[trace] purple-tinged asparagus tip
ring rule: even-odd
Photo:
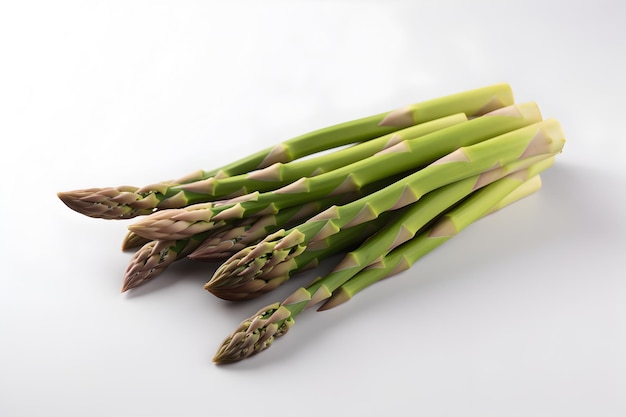
[[[151,208],[147,209],[136,207],[130,205],[142,199],[136,192],[137,188],[129,186],[114,188],[93,188],[62,192],[57,193],[58,198],[69,208],[79,213],[93,218],[114,219],[127,219],[142,215],[149,214],[154,210]]]
[[[243,321],[233,333],[225,339],[213,358],[213,362],[220,364],[234,363],[256,354],[270,347],[275,338],[284,335],[294,323],[291,312],[279,303],[275,303],[260,310],[253,316]]]

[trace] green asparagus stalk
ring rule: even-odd
[[[337,283],[333,285],[324,278],[315,281],[307,288],[302,287],[296,290],[282,302],[274,303],[261,309],[251,317],[243,321],[232,334],[223,341],[213,359],[218,364],[233,363],[257,354],[269,348],[275,339],[287,333],[294,324],[296,316],[304,310],[332,297],[332,289]],[[364,287],[398,270],[404,270],[428,251],[434,248],[419,242],[424,242],[422,236],[427,236],[442,225],[453,222],[457,233],[463,228],[490,212],[491,208],[506,196],[514,192],[515,188],[520,185],[520,181],[510,181],[514,174],[509,177],[499,180],[476,191],[457,206],[449,211],[429,229],[395,248],[375,264],[377,265],[393,259],[386,268],[371,267],[359,273],[347,282],[359,282]],[[374,279],[369,279],[366,283],[362,276],[373,273],[368,271],[375,271],[379,273]],[[430,239],[448,240],[449,234],[439,237],[431,237]],[[524,195],[517,194],[512,198],[519,198]],[[344,289],[347,283],[337,288]],[[444,227],[449,233],[450,228]]]
[[[468,120],[464,114],[455,114],[398,130],[386,135],[357,144],[351,147],[320,156],[286,163],[277,162],[267,167],[242,174],[224,177],[217,177],[213,176],[206,179],[182,184],[169,184],[160,192],[164,195],[168,194],[175,197],[174,204],[169,204],[169,200],[131,198],[129,194],[125,195],[131,207],[135,205],[147,214],[147,210],[181,207],[204,202],[209,202],[257,191],[270,191],[290,183],[304,176],[311,176],[330,171],[342,166],[369,156],[401,140],[417,137],[445,127]],[[83,189],[75,192],[82,202],[89,201],[92,196],[99,199],[99,204],[105,204],[102,200],[102,193],[99,189],[95,195],[91,194],[86,196]],[[115,195],[114,201],[106,204],[118,202],[119,196]],[[108,189],[107,192],[116,193]]]
[[[262,262],[266,259],[271,259],[273,252],[288,253],[316,242],[340,231],[377,218],[382,213],[399,209],[415,202],[428,193],[444,186],[469,177],[479,175],[476,186],[491,182],[496,179],[560,152],[564,143],[563,133],[557,120],[551,119],[487,140],[471,146],[460,148],[400,181],[371,194],[345,205],[332,207],[289,230],[282,230],[266,238],[253,248],[234,255],[217,269],[210,281],[205,284],[205,288],[211,292],[218,287],[222,295],[232,285],[240,286],[243,280],[253,281],[259,279],[264,279],[260,273],[250,274],[245,273],[247,264]],[[289,261],[289,255],[282,260]]]
[[[271,166],[276,163],[285,163],[322,151],[375,138],[407,127],[426,122],[456,113],[464,113],[471,117],[476,117],[498,108],[513,104],[513,94],[508,84],[497,84],[491,86],[467,91],[421,102],[400,109],[355,120],[320,129],[283,142],[211,171],[197,171],[175,181],[167,181],[142,187],[128,186],[85,189],[58,193],[58,197],[70,208],[85,215],[96,218],[115,219],[126,219],[152,213],[156,209],[183,207],[189,204],[189,194],[178,186],[214,178],[224,178],[249,172]]]
[[[144,218],[129,227],[131,231],[146,238],[158,240],[177,240],[196,233],[211,229],[217,221],[254,215],[273,213],[283,208],[340,193],[356,191],[362,186],[405,171],[426,165],[461,147],[479,143],[495,136],[530,125],[542,119],[536,103],[525,103],[499,109],[464,123],[453,125],[416,138],[402,141],[372,156],[326,173],[311,177],[304,177],[280,189],[263,193],[256,192],[223,202],[201,203],[178,209],[162,210]]]

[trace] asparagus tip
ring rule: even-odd
[[[176,242],[168,241],[149,241],[140,248],[133,256],[128,264],[124,274],[122,292],[136,287],[153,278],[161,273],[173,262],[177,259],[177,253],[170,248]]]
[[[144,274],[133,274],[125,274],[122,285],[121,293],[127,292],[127,291],[137,287],[141,285],[145,281],[147,281],[149,277]]]
[[[82,214],[88,215],[89,208],[93,206],[94,203],[86,202],[82,199],[88,194],[84,191],[79,190],[77,191],[72,191],[58,192],[57,196],[66,206],[75,211]]]
[[[120,293],[124,293],[131,289],[136,287],[137,285],[138,284],[134,284],[127,280],[124,280]]]
[[[129,231],[149,240],[179,240],[186,239],[196,234],[210,230],[216,227],[216,223],[213,221],[211,208],[213,203],[205,203],[183,208],[174,208],[153,212],[149,215],[128,226]]]
[[[123,281],[120,293],[122,293],[122,294],[138,286],[139,285],[134,282],[133,282],[125,277]]]
[[[295,322],[290,311],[279,303],[274,303],[260,310],[253,316],[243,321],[233,333],[225,339],[212,360],[214,363],[221,364],[233,363],[239,361],[256,354],[270,347],[275,338],[284,335]]]
[[[136,192],[136,187],[128,186],[123,186],[116,188],[111,187],[103,188],[91,188],[79,190],[58,192],[57,197],[69,208],[79,213],[93,218],[112,219],[128,219],[140,215],[147,214],[150,210],[134,208],[130,205],[139,198]]]
[[[262,241],[257,244],[248,246],[233,255],[221,264],[208,282],[204,285],[204,289],[210,292],[217,297],[228,300],[240,300],[253,298],[274,289],[290,277],[290,272],[298,268],[296,258],[306,249],[306,245],[299,245],[301,233],[297,231],[285,236],[284,229],[268,236]],[[284,243],[279,249],[278,243]]]

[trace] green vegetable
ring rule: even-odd
[[[498,84],[420,102],[399,109],[330,126],[288,140],[209,171],[199,170],[179,179],[139,187],[131,186],[93,188],[57,193],[61,201],[75,211],[94,218],[119,219],[142,217],[129,226],[121,248],[137,249],[124,272],[123,292],[152,280],[179,259],[221,263],[203,289],[224,300],[248,300],[268,292],[332,255],[343,254],[333,270],[294,291],[282,302],[269,305],[241,323],[219,348],[213,360],[219,364],[238,361],[267,349],[277,337],[287,333],[299,313],[313,306],[323,311],[344,303],[376,282],[410,268],[418,260],[479,219],[540,189],[540,173],[552,165],[556,155],[562,151],[565,141],[561,126],[555,119],[544,120],[535,102],[516,104],[509,84]]]
[[[338,232],[375,219],[382,213],[395,210],[415,202],[430,192],[463,179],[476,176],[474,187],[479,187],[481,183],[488,183],[510,172],[560,152],[564,143],[563,133],[557,120],[551,119],[510,132],[471,146],[460,148],[400,181],[371,194],[344,205],[332,207],[289,230],[282,230],[269,236],[258,244],[234,255],[219,267],[209,282],[205,283],[205,289],[213,292],[219,287],[220,297],[225,298],[229,287],[234,285],[239,286],[245,281],[268,280],[262,274],[270,268],[259,268],[252,274],[246,274],[247,265],[252,263],[257,264],[271,258],[273,253],[296,253],[319,240]],[[280,258],[284,263],[290,260],[289,254]]]
[[[305,309],[326,300],[330,300],[322,308],[329,308],[350,298],[353,294],[382,279],[406,269],[424,255],[459,232],[470,224],[489,213],[505,199],[507,205],[537,189],[536,174],[530,187],[525,187],[521,193],[515,193],[531,172],[540,171],[550,164],[543,164],[543,167],[532,167],[525,171],[517,172],[475,191],[466,199],[445,213],[430,227],[396,247],[350,279],[337,280],[337,275],[330,274],[313,282],[308,288],[300,287],[282,302],[274,303],[261,309],[251,317],[243,321],[232,334],[223,341],[213,359],[217,363],[223,364],[236,362],[257,354],[269,348],[275,339],[287,333],[295,322],[295,317]],[[402,223],[398,222],[392,226],[397,233],[402,234]],[[418,208],[406,212],[404,218],[409,217],[417,212]],[[373,239],[377,239],[379,235],[374,235]]]

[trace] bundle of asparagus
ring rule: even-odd
[[[481,217],[538,190],[541,184],[537,173],[548,166],[540,163],[520,173],[514,173],[478,191],[437,219],[433,225],[423,230],[425,223],[420,211],[427,207],[426,199],[398,217],[382,232],[375,235],[356,250],[349,253],[330,274],[317,279],[307,287],[301,287],[280,303],[274,303],[261,309],[251,317],[243,321],[232,334],[225,339],[214,358],[216,363],[227,363],[239,361],[267,349],[277,337],[285,335],[295,322],[295,317],[306,308],[324,302],[319,310],[326,310],[349,300],[353,295],[380,280],[394,275],[409,268],[413,263]],[[446,199],[443,194],[455,195],[452,188],[428,200]]]
[[[203,288],[225,300],[251,299],[267,292],[332,255],[344,252],[345,257],[330,273],[297,290],[283,302],[270,305],[243,322],[223,343],[213,361],[220,363],[233,362],[262,351],[293,325],[295,316],[307,308],[323,302],[320,311],[339,305],[371,284],[410,267],[417,260],[476,220],[541,188],[538,174],[549,167],[565,143],[561,127],[555,119],[543,120],[535,102],[515,104],[510,86],[503,83],[412,104],[400,109],[325,128],[295,138],[212,171],[201,170],[180,179],[142,187],[127,186],[88,189],[59,193],[59,197],[68,207],[91,217],[110,219],[141,218],[131,225],[122,247],[138,249],[124,272],[122,291],[130,290],[152,279],[177,260],[186,259],[221,263]]]

